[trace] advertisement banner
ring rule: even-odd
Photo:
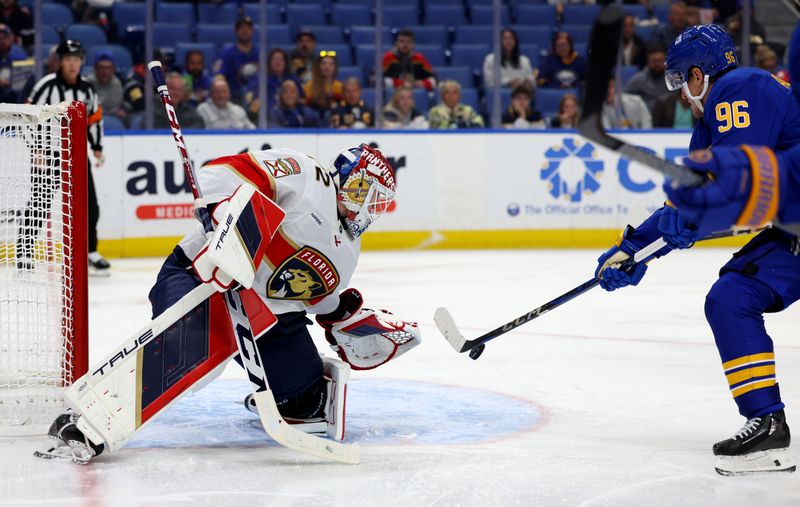
[[[463,231],[618,229],[629,223],[636,223],[663,203],[662,177],[650,169],[628,161],[570,131],[398,133],[364,132],[338,132],[323,133],[273,134],[243,134],[193,133],[185,135],[188,151],[196,168],[220,156],[276,147],[289,147],[313,155],[325,169],[339,150],[365,142],[381,150],[396,169],[398,186],[395,202],[387,215],[373,229],[387,233]],[[99,233],[101,240],[117,240],[180,237],[187,231],[193,218],[192,198],[173,139],[169,133],[130,134],[105,137],[106,166],[94,170],[101,210]],[[627,141],[645,147],[656,155],[677,161],[688,152],[689,132],[638,132],[621,136]]]

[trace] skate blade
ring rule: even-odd
[[[34,457],[53,460],[67,460],[80,465],[87,465],[94,454],[87,449],[76,445],[75,446],[62,444],[54,444],[46,446],[41,449],[34,452]]]
[[[110,277],[111,275],[110,269],[107,269],[99,270],[95,268],[91,267],[89,267],[88,271],[88,275],[92,277],[103,278]]]
[[[741,456],[723,456],[718,458],[715,468],[718,474],[725,476],[733,476],[752,475],[768,473],[792,473],[796,471],[796,465],[794,460],[787,448],[756,452]]]

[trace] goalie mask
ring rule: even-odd
[[[333,162],[330,171],[338,186],[337,200],[346,210],[343,219],[350,234],[355,238],[359,236],[387,210],[394,197],[395,186],[394,170],[382,154],[377,150],[363,144],[358,147],[349,148],[340,152]]]

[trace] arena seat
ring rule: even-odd
[[[107,39],[106,34],[102,29],[95,25],[83,24],[80,23],[69,26],[65,32],[65,38],[79,40],[86,50],[87,49],[98,44],[107,44]]]

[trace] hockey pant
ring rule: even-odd
[[[317,386],[323,379],[323,364],[307,327],[313,323],[306,317],[306,312],[292,312],[278,315],[278,322],[269,331],[259,338],[256,343],[265,368],[268,382],[279,405],[285,400],[294,398]],[[154,317],[161,313],[200,283],[193,273],[190,261],[178,245],[165,261],[149,294]],[[183,354],[192,355],[194,349],[203,349],[207,333],[216,326],[200,324],[183,338],[177,336],[173,339],[186,341],[187,347]],[[212,304],[211,313],[207,316],[211,320],[215,319],[215,308]],[[231,336],[230,345],[235,352],[236,345]],[[222,294],[212,297],[212,303],[214,298],[221,298]],[[145,354],[145,362],[149,358]],[[235,359],[239,362],[238,354]]]
[[[783,408],[776,376],[776,365],[772,340],[766,332],[763,314],[782,311],[800,298],[800,256],[796,255],[798,238],[775,229],[769,229],[759,234],[746,245],[721,269],[719,278],[706,296],[705,313],[714,335],[726,378],[740,414],[749,419],[767,414]]]

